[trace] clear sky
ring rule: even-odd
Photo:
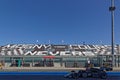
[[[50,42],[52,44],[62,44],[62,42],[65,44],[81,44],[84,42],[87,44],[111,44],[111,14],[109,11],[109,6],[111,5],[110,0],[0,0],[0,45],[13,44],[22,44],[26,43],[35,44],[46,44]],[[120,44],[120,0],[115,0],[116,9],[115,12],[115,44]]]

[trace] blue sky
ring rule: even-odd
[[[13,44],[20,44],[18,43],[27,44],[48,44],[50,40],[51,45],[52,44],[62,44],[62,39],[64,42],[64,44],[81,44],[84,42],[87,44],[111,44],[111,14],[109,11],[109,6],[111,5],[110,0],[0,0],[0,45]],[[120,0],[115,0],[116,9],[115,14],[115,44],[120,44],[120,4]]]

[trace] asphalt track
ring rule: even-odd
[[[0,72],[0,80],[74,80],[76,79],[68,79],[64,78],[64,75],[68,73],[66,72]],[[80,78],[76,80],[119,80],[120,80],[120,72],[108,72],[107,75],[108,73],[108,78],[106,79],[92,78]]]

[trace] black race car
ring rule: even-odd
[[[76,79],[81,77],[85,78],[90,77],[97,78],[106,79],[107,77],[107,73],[104,71],[100,69],[96,68],[89,68],[91,69],[83,70],[79,70],[78,72],[74,71],[72,71],[69,73],[63,76],[66,78],[71,78]]]

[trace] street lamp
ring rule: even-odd
[[[115,5],[114,7],[115,1],[113,0],[111,0],[111,6],[109,7],[109,11],[111,11],[111,44],[112,50],[111,48],[112,52],[112,67],[114,67],[114,62],[115,64],[114,59],[114,17]]]

